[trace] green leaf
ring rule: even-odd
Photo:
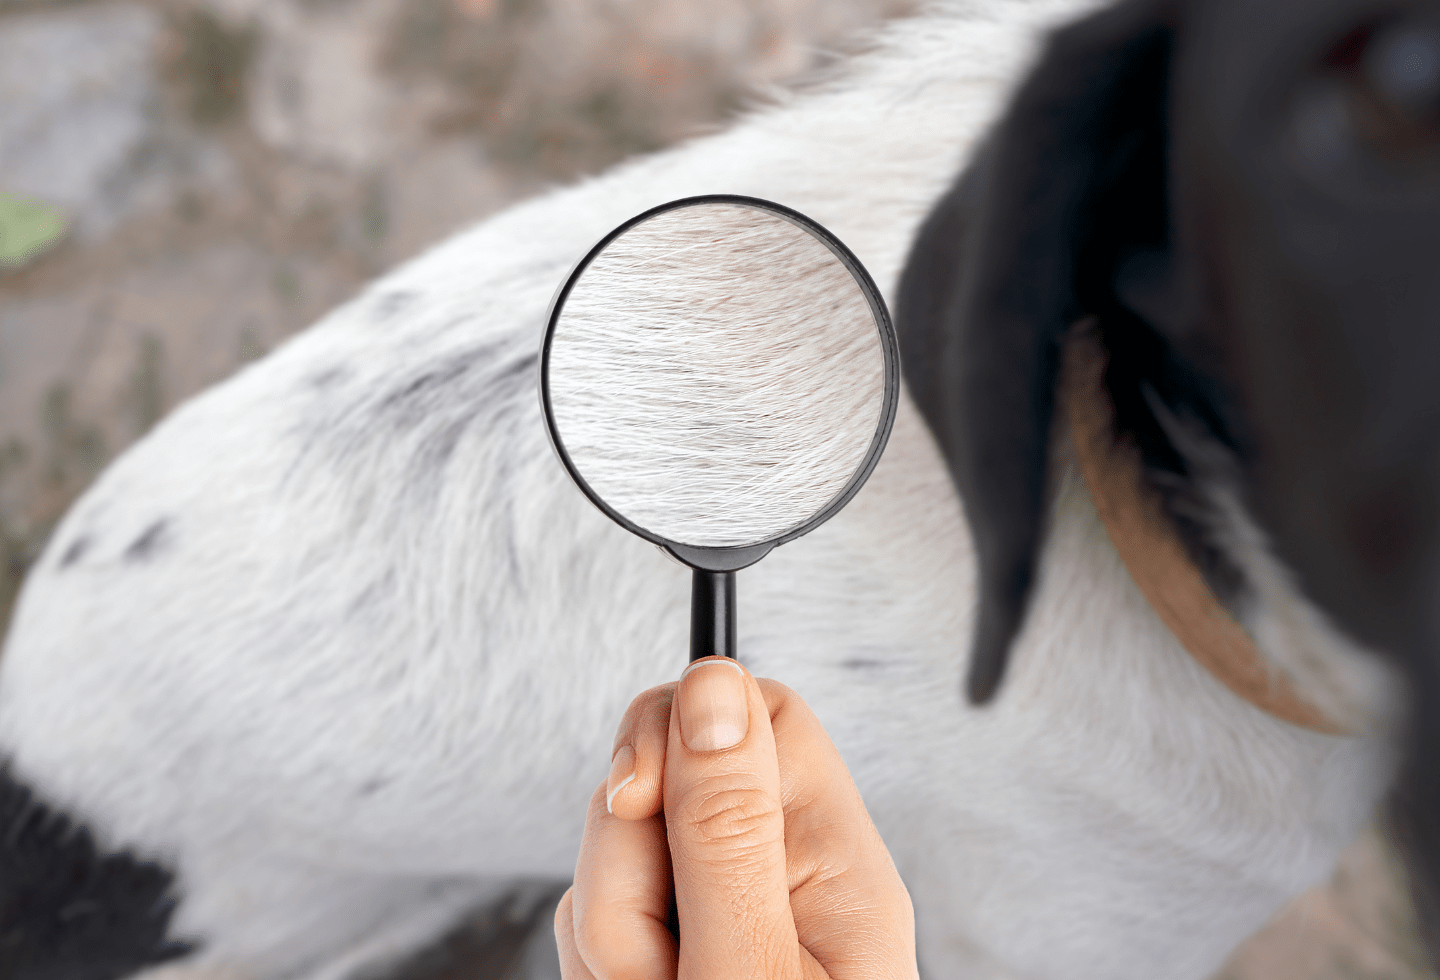
[[[58,242],[66,232],[66,220],[61,212],[31,200],[0,193],[0,267],[17,267],[25,264]]]

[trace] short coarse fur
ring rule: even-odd
[[[1276,217],[1303,217],[1315,183],[1352,202],[1375,182],[1354,152],[1324,162],[1337,117],[1322,100],[1358,70],[1345,41],[1382,9],[1364,0],[1126,2],[1057,33],[1005,114],[1003,100],[1048,25],[1084,13],[1072,0],[957,0],[895,28],[842,81],[756,114],[737,128],[511,210],[391,274],[307,333],[178,411],[107,471],[68,516],[28,580],[0,668],[0,754],[54,806],[89,824],[103,847],[161,856],[175,868],[180,898],[169,933],[198,941],[179,974],[341,980],[406,955],[521,877],[569,875],[589,794],[604,775],[614,723],[636,691],[676,677],[684,659],[688,576],[588,507],[549,452],[531,379],[546,303],[572,263],[609,228],[667,199],[720,191],[780,200],[835,231],[900,306],[911,400],[902,398],[887,454],[845,512],[741,575],[741,659],[802,692],[837,743],[916,903],[919,958],[928,978],[1202,979],[1287,899],[1324,878],[1394,781],[1397,703],[1390,673],[1356,638],[1401,664],[1422,709],[1404,737],[1429,745],[1427,628],[1412,615],[1425,590],[1431,486],[1419,477],[1338,510],[1393,448],[1428,464],[1430,339],[1403,332],[1430,316],[1436,228],[1317,206],[1331,267],[1318,283],[1275,240]],[[1295,728],[1236,698],[1187,655],[1146,604],[1109,543],[1052,415],[1056,337],[1079,314],[1096,313],[1113,354],[1109,390],[1210,580],[1292,686],[1361,737],[1337,738]],[[1440,753],[1410,752],[1407,840],[1435,841],[1423,775]],[[1286,120],[1274,82],[1317,76],[1324,85],[1299,84],[1302,173],[1266,121]],[[1312,360],[1286,362],[1293,299],[1307,309],[1323,297]],[[1347,349],[1365,373],[1338,417],[1318,396],[1343,390],[1345,374],[1312,374]],[[978,619],[982,643],[973,691],[1004,690],[981,709],[958,696]],[[1367,305],[1397,342],[1368,348],[1346,333]],[[1397,500],[1416,537],[1396,544],[1381,516]],[[1372,609],[1378,566],[1396,590]],[[1399,401],[1374,396],[1377,380],[1396,382]],[[1396,24],[1423,8],[1401,0]]]
[[[854,478],[876,436],[885,400],[885,367],[881,333],[861,284],[820,239],[771,211],[713,202],[672,209],[628,229],[594,257],[565,296],[548,343],[548,399],[558,436],[582,478],[601,499],[625,518],[666,540],[701,547],[752,545],[779,537],[819,514]],[[783,281],[770,278],[776,269],[785,269]]]

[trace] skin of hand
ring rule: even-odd
[[[633,700],[617,732],[610,774],[591,799],[573,886],[560,901],[555,920],[563,977],[571,980],[918,980],[911,900],[839,754],[811,710],[791,689],[768,679],[756,679],[733,660],[709,658],[690,665],[677,683],[652,688]]]

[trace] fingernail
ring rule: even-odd
[[[682,675],[678,687],[679,718],[682,740],[691,751],[708,752],[731,748],[740,743],[748,732],[748,706],[744,673],[738,664],[729,660],[710,660],[691,665]]]
[[[607,780],[607,811],[613,815],[613,801],[617,793],[635,778],[635,751],[629,744],[622,746],[614,755]]]

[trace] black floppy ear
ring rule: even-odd
[[[902,276],[896,314],[907,386],[941,446],[964,504],[979,559],[980,597],[967,693],[974,704],[991,699],[1002,679],[1010,646],[1024,618],[1042,535],[1047,460],[1062,333],[1080,317],[1113,308],[1116,272],[1123,251],[1148,238],[1165,241],[1164,140],[1167,80],[1177,0],[1129,0],[1053,34],[1038,64],[971,166],[923,224]],[[1133,193],[1138,153],[1151,173]]]

